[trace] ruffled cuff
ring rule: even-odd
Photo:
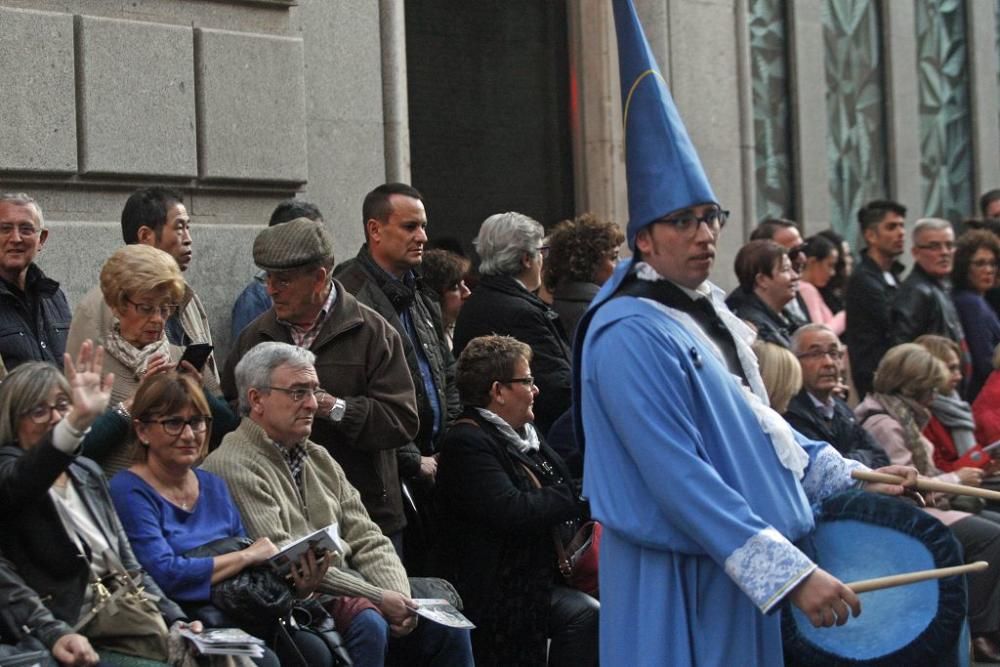
[[[767,613],[783,599],[785,595],[810,574],[817,566],[774,528],[767,528],[752,536],[726,559],[724,567],[726,573],[754,603],[762,612]]]
[[[810,464],[802,481],[802,486],[810,502],[815,504],[830,496],[855,486],[855,481],[851,476],[852,471],[869,469],[860,462],[845,458],[831,446],[827,445],[818,452]]]

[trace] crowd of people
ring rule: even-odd
[[[338,630],[343,649],[355,665],[597,665],[602,611],[597,594],[576,589],[560,570],[553,543],[596,516],[608,525],[601,548],[646,574],[600,573],[605,598],[681,624],[676,593],[651,601],[641,592],[655,568],[685,568],[653,560],[621,538],[684,551],[688,520],[717,525],[713,556],[754,604],[730,610],[749,627],[785,594],[739,582],[726,557],[765,534],[775,555],[809,527],[808,509],[785,506],[794,486],[748,489],[753,470],[728,483],[755,507],[749,514],[738,502],[695,503],[691,485],[726,473],[733,425],[763,445],[748,468],[768,469],[771,450],[809,493],[832,494],[855,467],[907,472],[973,486],[1000,486],[999,467],[975,453],[1000,438],[1000,220],[1000,190],[983,195],[981,221],[968,221],[960,237],[945,219],[920,219],[912,227],[913,269],[902,277],[906,208],[893,201],[872,201],[859,210],[860,262],[842,237],[830,230],[803,240],[797,222],[765,219],[735,256],[736,289],[726,296],[705,281],[715,250],[682,257],[684,245],[713,244],[729,214],[714,205],[683,206],[661,223],[627,230],[589,214],[546,228],[526,215],[510,212],[487,217],[475,240],[477,264],[452,243],[430,243],[423,195],[409,184],[389,183],[370,191],[361,205],[365,242],[355,256],[339,263],[321,212],[298,199],[281,202],[252,245],[257,274],[232,306],[233,348],[216,363],[205,307],[183,275],[193,258],[190,220],[179,192],[147,187],[129,196],[121,215],[124,245],[103,263],[99,282],[72,311],[60,287],[34,263],[48,235],[40,205],[26,194],[0,195],[0,313],[8,333],[0,339],[0,495],[7,508],[0,533],[0,644],[44,647],[62,665],[176,663],[170,639],[177,633],[229,622],[265,636],[269,647],[257,664],[337,665],[339,653],[321,635],[294,624],[282,643],[278,618],[244,622],[212,611],[213,587],[264,563],[286,543],[336,523],[344,553],[306,554],[291,569],[288,591]],[[1000,563],[1000,514],[958,496],[935,496],[924,510],[948,525],[970,558]],[[787,595],[819,625],[844,623],[858,601],[835,580],[788,551],[784,557],[801,571]],[[1000,584],[996,568],[970,576],[969,621],[978,658],[1000,661]],[[449,596],[477,628],[471,631],[420,620],[415,598]],[[102,600],[120,588],[137,599],[145,633],[122,637]],[[719,431],[715,471],[663,442],[708,441]],[[687,470],[684,484],[666,484],[645,501],[661,463]],[[629,442],[628,461],[607,447],[584,449],[604,436]],[[661,307],[692,327],[666,333],[654,310]],[[686,419],[662,421],[662,402],[691,407]],[[612,300],[588,313],[605,286],[635,299]],[[224,540],[243,540],[230,552],[207,556],[202,548]],[[666,334],[678,356],[641,349]],[[735,407],[726,417],[700,409],[720,401]],[[702,344],[723,362],[706,370]],[[626,238],[635,257],[618,262]],[[664,517],[665,502],[685,510]]]

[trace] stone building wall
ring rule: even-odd
[[[319,205],[334,235],[338,259],[353,255],[361,242],[360,203],[365,192],[384,179],[379,3],[363,0],[0,0],[0,190],[26,191],[39,199],[51,232],[38,263],[61,283],[73,303],[95,284],[101,263],[121,242],[119,221],[123,201],[137,187],[160,184],[180,190],[193,220],[194,259],[186,277],[208,306],[217,347],[223,354],[229,345],[229,307],[254,272],[249,253],[253,238],[277,201],[298,193]]]

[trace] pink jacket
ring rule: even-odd
[[[814,285],[802,279],[799,283],[799,292],[806,306],[811,322],[828,326],[839,336],[844,333],[846,326],[846,311],[842,310],[835,315],[828,307],[818,289]]]

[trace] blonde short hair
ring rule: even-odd
[[[802,373],[798,360],[792,352],[786,348],[772,343],[759,340],[752,345],[759,362],[761,374],[772,408],[780,414],[785,412],[791,399],[799,392],[802,386]]]
[[[949,352],[953,353],[958,360],[961,360],[962,356],[960,347],[954,340],[941,336],[930,334],[920,335],[913,343],[920,345],[929,351],[934,356],[947,364],[947,356]]]
[[[115,310],[123,310],[130,298],[134,300],[154,292],[162,294],[171,303],[181,304],[188,299],[189,289],[183,278],[180,268],[173,256],[163,251],[144,244],[125,245],[118,250],[105,262],[100,274],[100,286],[105,301],[109,307]]]
[[[918,401],[926,400],[933,392],[947,389],[950,374],[945,364],[924,347],[915,343],[905,343],[892,348],[884,355],[875,372],[873,388],[876,392],[891,395],[898,395]]]

